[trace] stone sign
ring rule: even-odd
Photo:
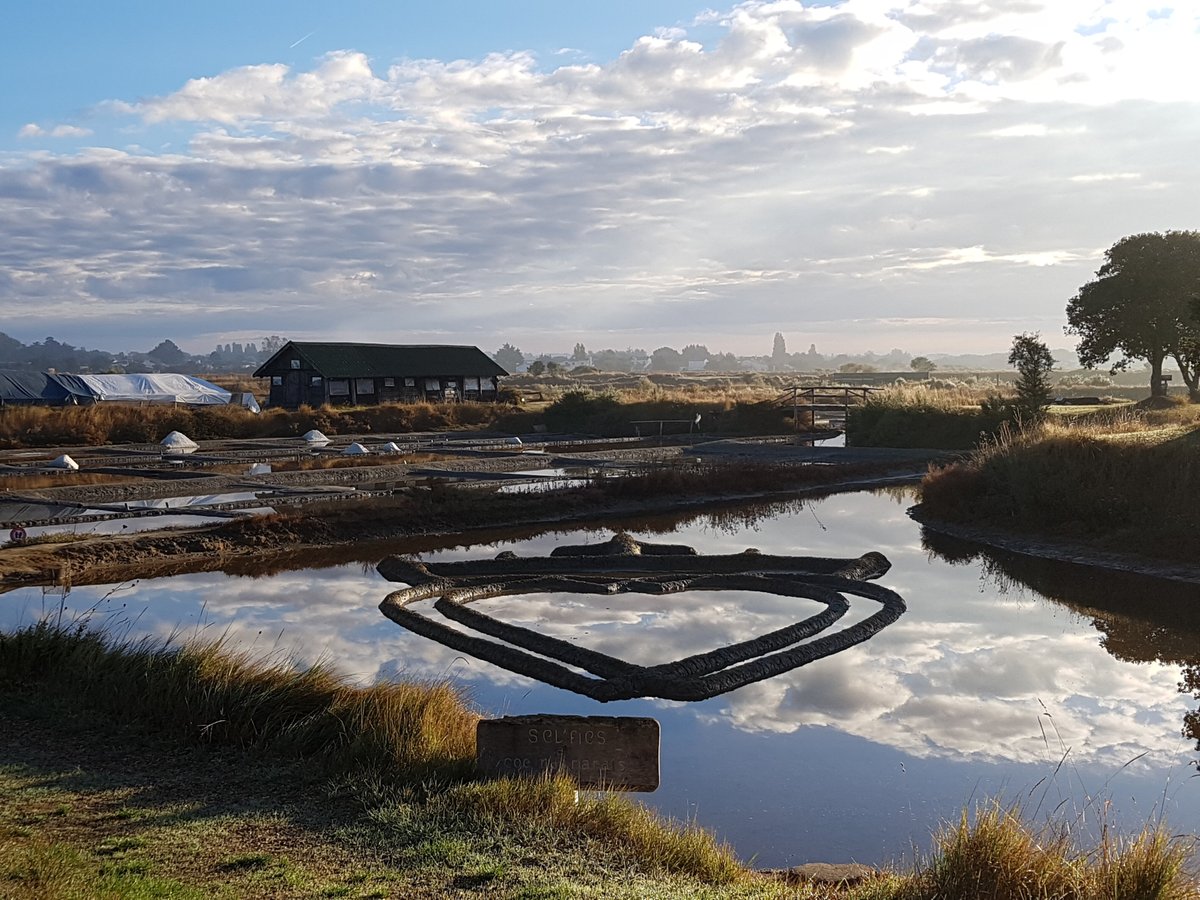
[[[581,788],[651,792],[659,787],[659,724],[655,719],[639,717],[589,717],[546,715],[530,715],[479,721],[477,729],[477,769],[481,774],[493,776],[534,776],[549,772],[562,772],[574,778]]]

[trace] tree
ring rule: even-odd
[[[577,342],[573,349],[572,360],[579,362],[585,361],[590,357],[583,342]]]
[[[1169,356],[1176,360],[1193,401],[1200,398],[1200,323],[1193,313],[1192,303],[1200,294],[1200,231],[1170,231],[1132,235],[1121,239],[1108,250],[1096,279],[1083,285],[1067,305],[1067,333],[1082,337],[1077,351],[1084,366],[1094,368],[1118,354],[1122,357],[1110,367],[1112,373],[1127,368],[1133,360],[1142,359],[1149,363],[1152,397],[1166,393],[1162,377],[1163,361]]]
[[[514,372],[524,363],[524,354],[518,348],[511,344],[506,342],[492,355],[495,362],[510,373]]]
[[[527,372],[534,376],[541,376],[546,370],[546,365],[542,360],[538,359],[533,361],[528,367]]]
[[[183,351],[171,340],[164,340],[147,353],[147,357],[165,365],[174,366],[182,364],[187,358],[187,354]]]
[[[937,365],[928,358],[923,356],[917,356],[910,361],[910,368],[915,371],[928,373],[937,370]]]
[[[651,356],[650,369],[657,371],[665,371],[678,372],[683,366],[683,356],[673,348],[665,346],[655,349]]]
[[[780,332],[776,332],[774,337],[772,354],[771,358],[772,362],[772,368],[779,370],[787,368],[788,358],[784,336]]]
[[[1019,375],[1016,385],[1018,396],[1014,408],[1023,424],[1033,424],[1043,420],[1050,398],[1050,381],[1049,376],[1054,364],[1050,350],[1040,339],[1040,333],[1024,333],[1014,337],[1008,360],[1009,364],[1017,368]]]

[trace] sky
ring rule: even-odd
[[[268,335],[311,340],[476,344],[490,353],[507,341],[528,352],[705,344],[714,351],[769,355],[778,331],[791,351],[993,352],[1007,349],[1014,334],[1037,330],[1052,348],[1074,345],[1063,332],[1065,303],[1102,263],[1105,249],[1129,233],[1199,228],[1200,0],[1166,6],[1116,0],[750,2],[715,6],[672,0],[585,4],[451,0],[434,3],[283,0],[189,4],[17,0],[5,6],[0,42],[0,330],[27,343],[48,336],[86,348],[147,350],[168,337],[192,353]]]

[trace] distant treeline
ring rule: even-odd
[[[190,374],[213,372],[234,372],[255,369],[287,342],[279,336],[263,337],[260,342],[218,344],[209,354],[188,354],[170,340],[164,340],[147,352],[130,351],[114,352],[73,346],[50,337],[27,345],[0,331],[0,369],[43,371],[53,369],[63,372],[118,373],[141,373],[169,371]]]

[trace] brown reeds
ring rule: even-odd
[[[953,521],[988,523],[1031,530],[1059,532],[1085,537],[1134,552],[1177,558],[1193,558],[1199,547],[1200,508],[1194,501],[1200,490],[1200,428],[1167,418],[1126,411],[1070,423],[1047,422],[1042,428],[1024,431],[1003,428],[993,440],[983,443],[966,461],[928,473],[922,484],[922,500],[931,515]],[[1183,421],[1192,420],[1193,410],[1184,408]]]
[[[82,627],[70,628],[43,622],[10,634],[0,634],[0,678],[10,684],[36,684],[40,690],[116,719],[191,741],[207,742],[314,760],[333,773],[372,768],[398,779],[460,778],[472,767],[476,715],[456,690],[444,683],[381,683],[366,687],[352,686],[325,664],[297,668],[292,660],[263,658],[232,652],[219,641],[158,644],[148,641],[117,643]]]
[[[937,836],[932,855],[911,874],[864,890],[857,896],[891,900],[1011,900],[1018,897],[1039,900],[1195,900],[1200,894],[1195,879],[1186,870],[1191,854],[1189,844],[1171,838],[1161,826],[1151,825],[1129,840],[1103,834],[1099,846],[1087,851],[1075,847],[1069,830],[1061,826],[1030,827],[1018,810],[988,803],[944,828]]]

